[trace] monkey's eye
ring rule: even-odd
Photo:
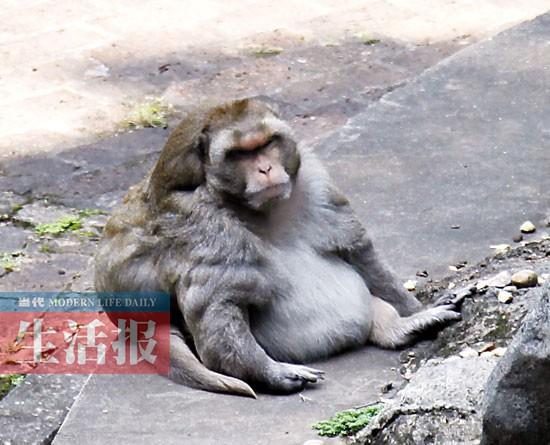
[[[252,157],[256,155],[257,149],[251,150],[247,150],[236,148],[232,149],[226,153],[225,158],[228,160],[233,161],[237,161],[243,159]]]
[[[280,135],[274,134],[262,145],[256,147],[252,149],[243,149],[238,147],[234,147],[229,150],[225,155],[226,159],[231,160],[238,160],[252,157],[258,154],[259,151],[267,147],[275,141],[280,139]]]

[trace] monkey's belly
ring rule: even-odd
[[[371,296],[367,287],[363,280],[353,268],[337,257],[323,257],[306,248],[296,248],[279,251],[274,255],[274,272],[284,282],[280,297],[271,302],[269,306],[251,314],[251,323],[252,331],[258,341],[271,357],[280,361],[306,362],[326,357],[349,348],[365,344],[371,329]]]

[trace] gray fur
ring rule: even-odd
[[[397,347],[413,340],[416,333],[434,325],[460,317],[452,305],[424,309],[415,297],[406,291],[375,253],[372,243],[344,197],[337,191],[325,170],[310,151],[293,143],[284,124],[262,103],[247,101],[244,117],[240,114],[216,133],[206,135],[217,142],[215,160],[204,154],[204,180],[191,191],[181,186],[185,175],[167,181],[178,185],[178,189],[162,191],[163,195],[146,193],[152,182],[162,190],[158,167],[130,193],[125,202],[113,215],[108,225],[96,259],[96,289],[101,290],[165,290],[175,297],[178,315],[182,315],[181,326],[174,327],[172,347],[172,379],[204,389],[250,395],[255,394],[243,381],[276,392],[296,391],[323,377],[321,371],[296,364],[327,357],[369,341],[385,347]],[[278,149],[290,179],[291,195],[269,203],[259,211],[236,198],[237,186],[228,182],[221,140],[231,140],[227,128],[234,132],[234,139],[252,129],[257,132],[258,125],[285,136],[264,150]],[[182,149],[195,165],[199,158],[191,151],[198,149],[196,124],[193,136]],[[220,119],[216,108],[211,114],[205,113],[205,129],[211,129]],[[189,335],[199,356],[194,356],[181,335],[182,330]],[[176,134],[174,140],[183,141],[186,135]],[[172,156],[176,147],[166,145]],[[197,175],[186,173],[196,182]],[[228,200],[226,190],[234,197]]]

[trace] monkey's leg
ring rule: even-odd
[[[278,362],[269,357],[254,338],[246,321],[247,317],[240,308],[227,302],[210,305],[203,313],[200,319],[191,323],[187,322],[194,339],[196,348],[201,359],[208,368],[258,385],[270,391],[280,393],[287,393],[299,391],[309,383],[314,383],[322,378],[323,372],[315,369],[304,366]]]
[[[453,310],[454,305],[447,305],[431,307],[406,317],[401,317],[394,307],[390,304],[377,297],[373,297],[373,324],[369,339],[373,343],[380,346],[388,348],[395,348],[409,344],[422,331],[437,325],[441,325],[450,321],[460,319],[461,315],[457,312]]]
[[[359,246],[355,246],[348,254],[346,260],[356,268],[362,276],[372,294],[389,303],[394,307],[401,316],[407,316],[423,310],[423,306],[416,298],[413,294],[404,289],[402,282],[394,274],[378,255],[371,240],[365,236],[362,242]]]

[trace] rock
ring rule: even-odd
[[[503,254],[507,252],[511,249],[511,246],[507,244],[498,244],[496,245],[491,245],[490,248],[495,250],[494,254],[496,255]]]
[[[460,357],[464,358],[468,358],[477,357],[479,356],[478,352],[474,349],[470,347],[466,347],[466,348],[462,350],[459,354]]]
[[[503,347],[499,347],[497,348],[496,348],[492,351],[491,351],[494,356],[501,357],[506,353],[507,348]]]
[[[520,227],[520,231],[523,233],[532,233],[536,231],[536,227],[535,226],[531,221],[525,221]]]
[[[479,280],[476,284],[476,290],[479,292],[485,290],[489,287],[489,281],[487,280]]]
[[[493,287],[503,288],[510,284],[512,280],[511,279],[511,275],[508,271],[504,271],[502,272],[501,272],[495,276],[487,279],[488,285],[488,286]]]
[[[417,281],[415,280],[408,280],[403,284],[405,289],[409,291],[413,291],[416,289]]]
[[[499,302],[504,304],[508,304],[512,302],[513,298],[513,295],[509,292],[504,290],[500,290],[498,293],[497,297]]]
[[[510,292],[512,293],[517,291],[517,287],[512,285],[508,285],[510,286],[506,286],[502,289],[508,292]]]
[[[0,253],[8,253],[20,251],[24,249],[27,244],[29,239],[32,235],[32,233],[24,229],[14,226],[10,224],[6,224],[2,223],[0,226]]]
[[[541,286],[545,284],[547,280],[541,276],[540,275],[537,279],[537,284]]]
[[[522,270],[517,272],[512,275],[511,280],[512,284],[519,288],[526,287],[535,287],[538,283],[538,277],[537,273],[531,270]]]
[[[495,348],[495,343],[493,342],[484,342],[479,344],[478,343],[476,350],[477,350],[479,354],[481,354],[485,352],[494,350]]]
[[[550,443],[550,386],[547,379],[550,374],[550,285],[545,285],[544,288],[530,291],[537,294],[537,303],[526,317],[523,324],[509,346],[507,352],[497,365],[489,378],[484,399],[483,431],[481,445],[534,445]]]
[[[412,376],[408,385],[397,394],[396,398],[386,403],[382,412],[365,428],[356,435],[354,443],[360,444],[379,445],[457,444],[463,445],[476,443],[481,433],[481,400],[480,395],[490,373],[498,361],[493,357],[484,358],[480,357],[466,358],[452,357],[444,360],[432,358]]]
[[[519,234],[515,236],[511,239],[515,242],[518,243],[522,241],[523,239],[523,235]]]
[[[45,201],[43,202],[34,202],[24,206],[13,216],[13,220],[22,223],[33,226],[38,224],[51,223],[63,217],[73,213],[71,210],[61,206],[55,205],[50,205]]]

